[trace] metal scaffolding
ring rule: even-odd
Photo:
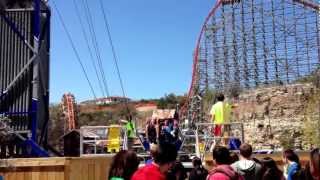
[[[46,146],[47,142],[47,130],[49,115],[49,59],[50,37],[50,10],[46,4],[39,0],[34,0],[33,3],[30,1],[10,1],[0,6],[0,115],[10,119],[9,125],[11,133],[15,134],[15,138],[10,141],[0,143],[0,158],[13,157],[48,156],[47,152],[43,150],[40,146]]]
[[[189,100],[187,108],[188,119],[193,119],[192,114],[199,111],[196,107],[201,107],[198,101],[194,100],[196,96],[203,96],[207,89],[212,89],[216,91],[227,92],[233,89],[246,89],[270,85],[281,85],[291,83],[314,72],[319,68],[320,58],[319,2],[315,0],[218,0],[216,4],[210,12],[205,21],[198,39],[194,55],[193,73],[191,86],[189,92]],[[201,121],[200,118],[194,121]]]

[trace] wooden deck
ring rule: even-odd
[[[0,175],[4,177],[4,180],[106,180],[107,178],[112,156],[97,156],[95,157],[67,158],[68,157],[60,158],[46,158],[16,159],[0,160]]]

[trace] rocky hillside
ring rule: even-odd
[[[292,144],[295,148],[302,149],[307,149],[311,146],[302,139],[304,120],[305,122],[305,114],[307,106],[311,97],[315,95],[316,89],[312,84],[306,84],[295,84],[278,87],[269,87],[252,90],[242,93],[235,103],[238,105],[233,112],[234,120],[242,122],[244,125],[244,129],[245,141],[254,145],[255,149],[272,148],[278,148]]]

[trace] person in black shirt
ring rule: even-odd
[[[157,133],[154,119],[152,119],[148,121],[146,128],[146,135],[149,142],[150,143],[156,144],[157,142]]]
[[[208,172],[202,165],[201,159],[197,157],[194,157],[192,161],[193,167],[193,168],[190,173],[189,176],[189,180],[206,180],[206,178],[208,174]]]

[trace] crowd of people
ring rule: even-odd
[[[310,152],[309,162],[303,167],[300,162],[299,157],[293,150],[289,149],[283,152],[282,166],[270,157],[265,157],[259,160],[252,157],[252,149],[251,145],[245,143],[241,145],[239,154],[232,152],[227,148],[223,146],[216,146],[213,150],[212,155],[215,165],[213,169],[209,171],[205,169],[201,160],[197,157],[192,159],[193,168],[188,172],[181,162],[177,160],[177,151],[175,145],[170,143],[166,144],[153,145],[151,155],[152,159],[142,167],[138,169],[140,161],[135,152],[131,151],[123,150],[116,154],[113,159],[109,172],[109,180],[183,180],[187,179],[192,180],[320,180],[320,153],[318,147]]]
[[[181,143],[181,141],[179,137],[179,131],[178,120],[174,119],[167,119],[163,121],[161,121],[158,119],[151,119],[147,121],[146,126],[146,143],[150,145],[153,144],[164,143],[168,143],[175,144],[177,151],[180,147]]]
[[[151,159],[145,162],[144,166],[138,169],[140,161],[136,154],[132,151],[122,150],[115,156],[111,165],[109,173],[109,180],[183,180],[187,179],[192,180],[320,180],[320,153],[318,147],[310,152],[309,162],[303,167],[299,160],[299,156],[292,150],[288,149],[283,152],[282,158],[282,162],[277,162],[270,157],[266,157],[259,159],[253,157],[253,147],[249,144],[234,141],[233,146],[226,147],[219,145],[214,145],[212,151],[212,155],[215,165],[213,169],[209,171],[204,167],[200,158],[196,157],[192,159],[193,168],[188,173],[182,162],[177,160],[178,151],[179,149],[178,124],[176,120],[173,119],[162,122],[155,120],[149,120],[146,127],[146,137],[150,144],[150,150]],[[230,128],[229,124],[230,120],[230,113],[233,106],[224,101],[224,95],[220,93],[216,95],[217,102],[212,107],[210,111],[210,118],[215,125],[214,132],[214,136],[221,137],[225,134],[229,137]],[[239,149],[238,153],[234,153],[233,149]],[[225,141],[220,144],[227,144]]]

